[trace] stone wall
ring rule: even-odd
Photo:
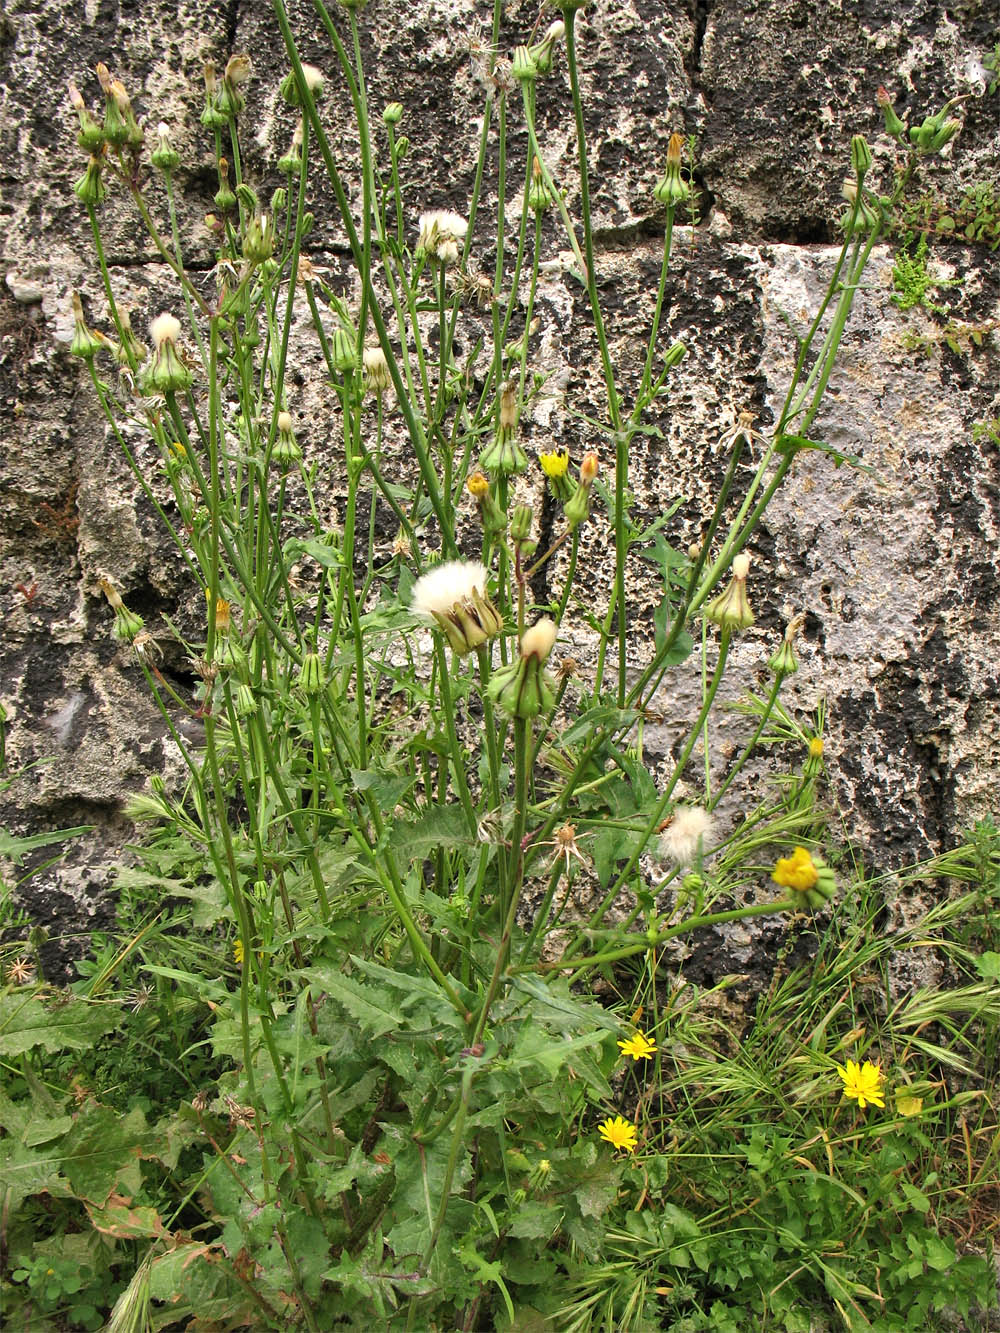
[[[84,370],[68,354],[71,291],[82,290],[95,324],[103,315],[86,216],[70,188],[84,166],[65,86],[71,77],[96,105],[95,62],[103,59],[127,84],[140,117],[169,123],[181,153],[181,231],[193,268],[212,264],[203,218],[217,185],[200,125],[202,60],[245,50],[255,62],[243,155],[266,197],[293,126],[276,86],[286,67],[280,38],[266,1],[10,0],[0,23],[0,264],[0,411],[4,414],[0,463],[0,699],[7,713],[8,788],[0,793],[0,824],[22,833],[85,823],[96,828],[25,889],[30,911],[62,933],[83,932],[107,919],[107,888],[131,831],[121,806],[154,773],[178,768],[136,664],[116,646],[97,578],[108,575],[157,631],[185,600],[184,578],[98,415]],[[998,37],[992,6],[857,0],[694,1],[693,8],[665,7],[660,0],[597,0],[578,20],[598,247],[598,278],[616,354],[627,378],[640,362],[659,269],[663,218],[652,196],[672,130],[696,135],[700,224],[680,231],[668,293],[668,331],[690,347],[633,475],[640,519],[684,496],[671,536],[680,545],[697,530],[721,471],[719,445],[743,409],[767,432],[832,262],[850,134],[866,133],[881,169],[894,159],[874,98],[884,83],[900,111],[918,116],[960,96],[965,127],[948,156],[925,180],[954,204],[970,186],[997,181],[1000,98],[983,63]],[[937,293],[948,317],[890,304],[892,249],[881,247],[856,311],[818,431],[827,442],[865,460],[871,474],[836,469],[820,454],[801,456],[754,542],[756,628],[740,640],[731,695],[759,679],[788,614],[807,612],[802,664],[790,701],[804,709],[828,699],[831,786],[847,829],[885,866],[949,846],[960,828],[993,810],[998,723],[997,439],[972,427],[1000,416],[1000,265],[985,245],[933,239],[930,264],[958,284]],[[404,8],[375,1],[361,14],[373,107],[400,100],[413,150],[405,163],[412,209],[467,205],[484,97],[474,71],[491,15],[471,0],[415,0]],[[532,440],[609,448],[585,435],[576,412],[600,413],[602,397],[585,294],[571,275],[565,235],[548,219],[534,362],[564,391],[537,411]],[[120,199],[105,207],[108,256],[115,288],[141,328],[168,292],[162,263]],[[541,138],[548,164],[578,205],[566,63],[560,59],[539,90]],[[346,246],[324,184],[315,182],[312,259],[340,270]],[[663,702],[664,723],[646,739],[666,753],[697,686],[693,666]],[[356,180],[347,97],[332,84],[326,106],[347,178]],[[292,7],[305,59],[333,67],[310,5]],[[302,395],[322,457],[324,385],[304,361]],[[505,9],[504,49],[530,33],[538,12],[516,1]],[[984,332],[982,346],[945,341],[948,318]],[[473,256],[492,272],[488,196]],[[514,161],[523,165],[526,137],[515,109],[510,119]],[[590,535],[595,597],[603,596],[600,535]],[[730,719],[715,735],[720,763],[740,724]],[[184,686],[184,658],[167,644],[165,667]],[[338,480],[329,468],[330,518],[336,521]]]

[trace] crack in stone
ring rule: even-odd
[[[700,90],[700,78],[702,70],[702,53],[710,10],[709,0],[691,0],[691,17],[693,25],[692,47],[689,60],[685,62],[693,91]]]
[[[231,55],[235,43],[238,28],[240,5],[240,0],[229,0],[226,10],[225,22],[226,26],[226,49]]]

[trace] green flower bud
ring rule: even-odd
[[[526,83],[534,81],[538,73],[537,65],[526,45],[519,45],[515,50],[511,70],[511,75],[515,81]]]
[[[520,504],[515,506],[510,521],[510,536],[513,543],[522,544],[530,540],[533,517],[531,506]]]
[[[596,454],[591,452],[585,455],[581,463],[578,485],[574,493],[564,506],[564,517],[570,528],[574,529],[589,519],[591,487],[597,475],[599,463]]]
[[[888,92],[884,87],[880,86],[877,92],[876,99],[882,112],[886,130],[893,137],[900,141],[905,132],[905,126],[894,110]]]
[[[708,605],[705,612],[706,617],[728,630],[744,629],[753,625],[755,618],[749,605],[746,589],[746,581],[749,565],[749,557],[742,552],[734,558],[732,566],[733,577],[728,587]]]
[[[410,142],[408,136],[402,135],[395,142],[395,156],[397,161],[401,161],[408,153],[410,146]]]
[[[106,142],[103,130],[86,106],[81,95],[73,82],[69,83],[69,95],[71,103],[78,115],[80,126],[80,133],[77,141],[80,147],[91,153],[98,154]]]
[[[654,195],[658,201],[669,207],[673,207],[687,199],[690,194],[690,186],[681,176],[682,155],[685,142],[684,136],[678,133],[672,133],[669,140],[664,176],[654,188]]]
[[[162,122],[157,125],[157,144],[150,156],[150,160],[153,166],[165,173],[169,173],[177,168],[181,160],[179,152],[173,147],[169,137],[169,127],[166,123]]]
[[[872,155],[869,147],[863,135],[854,135],[851,140],[851,167],[860,180],[866,175],[872,164]]]
[[[221,634],[216,638],[213,661],[213,665],[219,669],[235,673],[242,676],[246,673],[247,661],[246,655],[235,636],[228,634]]]
[[[798,669],[798,662],[794,651],[793,640],[804,622],[805,616],[799,613],[787,624],[782,643],[777,651],[770,659],[768,665],[770,670],[779,677],[795,673]]]
[[[488,472],[510,474],[520,473],[527,468],[527,456],[523,448],[513,435],[508,436],[501,431],[480,457],[480,466]]]
[[[499,423],[495,439],[480,458],[480,466],[487,471],[509,474],[518,473],[527,468],[527,456],[517,439],[518,414],[516,381],[512,380],[503,386],[500,399]]]
[[[687,350],[686,345],[679,341],[671,345],[664,357],[663,370],[669,370],[678,364],[686,355]]]
[[[390,102],[384,109],[382,115],[383,124],[395,126],[400,122],[403,112],[403,106],[398,102]]]
[[[120,595],[108,579],[102,578],[98,582],[115,614],[114,634],[117,639],[132,644],[145,625],[142,617],[130,611],[124,604]]]
[[[277,419],[277,436],[272,449],[271,458],[284,469],[290,466],[302,457],[302,451],[296,440],[292,427],[292,418],[288,412],[280,412]]]
[[[143,373],[140,386],[143,393],[152,394],[176,392],[188,389],[192,382],[191,372],[182,362],[176,344],[180,331],[180,323],[175,317],[167,313],[163,313],[151,322],[150,335],[154,344],[153,358]]]
[[[231,189],[228,182],[228,164],[225,159],[220,159],[219,165],[221,180],[220,188],[213,198],[213,202],[222,214],[228,214],[234,212],[237,207],[237,197]]]
[[[523,635],[521,642],[521,654],[518,660],[494,672],[488,687],[489,698],[511,716],[529,721],[553,705],[555,700],[554,684],[543,668],[555,642],[557,631],[553,621],[543,618]]]
[[[346,375],[354,372],[358,366],[356,340],[353,334],[342,327],[338,327],[334,332],[332,340],[332,358],[335,369],[342,374]]]
[[[270,214],[255,214],[248,224],[243,244],[243,257],[251,265],[261,264],[273,255],[274,242],[273,224]]]
[[[533,164],[532,180],[528,192],[528,205],[537,215],[543,212],[550,206],[551,200],[548,188],[543,178],[540,165],[536,157]]]
[[[85,174],[78,179],[73,188],[78,197],[86,204],[98,205],[103,202],[107,194],[107,187],[104,182],[102,175],[104,163],[103,157],[92,155],[89,159]]]
[[[74,315],[74,332],[70,347],[70,351],[72,355],[88,360],[92,359],[101,348],[102,344],[86,324],[79,294],[74,292],[72,299]]]
[[[228,117],[216,107],[214,103],[202,111],[200,118],[202,125],[208,130],[224,129],[229,125]]]
[[[323,662],[319,654],[315,652],[309,652],[303,658],[298,678],[298,685],[302,692],[309,696],[317,696],[324,691],[326,683]]]
[[[555,42],[565,37],[565,25],[561,20],[551,24],[547,30],[541,42],[529,48],[529,54],[535,63],[538,75],[546,75],[551,71],[553,60],[553,49]]]
[[[934,135],[929,146],[931,151],[938,151],[954,138],[962,127],[961,121],[953,118],[946,121]]]
[[[106,96],[105,114],[103,126],[103,136],[112,146],[121,148],[128,144],[132,133],[132,127],[129,122],[131,110],[125,88],[118,80],[110,80],[105,88]],[[128,116],[124,113],[128,107]]]
[[[138,614],[131,612],[127,607],[123,606],[116,611],[114,634],[116,638],[132,644],[144,627],[144,619]]]

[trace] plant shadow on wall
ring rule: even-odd
[[[754,623],[747,544],[801,451],[855,464],[822,442],[820,412],[859,283],[892,209],[960,127],[947,106],[909,131],[884,107],[900,165],[883,196],[870,189],[868,144],[851,139],[843,244],[798,355],[782,408],[742,491],[734,485],[753,421],[723,432],[728,467],[700,540],[682,552],[668,544],[672,509],[643,528],[631,516],[629,461],[661,410],[685,345],[662,320],[675,231],[691,193],[682,135],[673,134],[656,196],[664,217],[662,270],[642,368],[628,384],[616,376],[598,298],[573,4],[548,29],[499,59],[500,7],[480,61],[485,103],[478,170],[465,212],[404,209],[403,107],[369,114],[356,7],[332,17],[317,3],[360,141],[359,210],[351,211],[323,110],[324,76],[302,63],[281,0],[274,9],[291,67],[280,92],[298,121],[266,207],[240,167],[252,66],[242,55],[206,72],[205,128],[219,175],[211,225],[219,261],[209,278],[186,269],[173,192],[180,159],[168,127],[142,128],[123,84],[101,65],[102,117],[73,89],[87,163],[78,183],[107,300],[106,332],[91,328],[78,299],[74,344],[113,434],[186,566],[204,634],[144,624],[109,568],[100,580],[118,639],[143,674],[188,777],[174,790],[155,780],[129,811],[149,832],[119,877],[119,933],[98,940],[74,987],[58,993],[36,979],[29,941],[8,948],[0,1052],[3,1062],[5,1298],[13,1325],[121,1329],[737,1329],[927,1328],[943,1309],[971,1318],[992,1300],[986,1217],[996,1172],[997,834],[988,824],[909,876],[941,901],[889,938],[880,926],[887,888],[828,835],[821,714],[804,724],[783,705],[799,621],[773,647],[767,692],[746,699],[746,742],[720,779],[694,764],[736,637]],[[557,215],[591,312],[605,399],[580,457],[543,447],[536,475],[558,520],[543,543],[527,486],[530,413],[548,387],[533,364],[543,215]],[[702,994],[676,969],[675,940],[770,915],[815,935],[808,969],[779,968],[737,1042],[724,1021],[726,984]],[[115,292],[103,245],[102,206],[110,190],[130,196],[174,282],[174,309],[152,319],[147,346]],[[565,58],[577,137],[580,217],[573,219],[535,124],[547,73]],[[293,395],[293,351],[308,328],[335,408],[336,464],[308,457]],[[702,681],[700,700],[665,772],[644,763],[643,721],[662,684],[687,661]],[[312,172],[330,184],[353,257],[356,295],[348,301],[304,250]],[[716,810],[763,751],[775,775],[764,799],[727,834]],[[890,982],[898,958],[936,949],[954,984],[898,994]],[[629,591],[638,561],[658,578],[647,651]],[[188,698],[158,667],[166,634],[189,656],[199,685]],[[484,217],[484,163],[498,160],[498,211]],[[342,525],[323,520],[331,480],[343,487]],[[495,270],[476,268],[477,237],[496,238]],[[528,161],[507,154],[508,125],[527,131]],[[139,427],[160,460],[156,474],[141,463]]]

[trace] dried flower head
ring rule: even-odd
[[[468,222],[458,214],[447,210],[436,210],[420,214],[417,251],[438,259],[443,263],[455,263],[459,254],[459,242],[464,242],[468,229]]]
[[[705,845],[711,841],[714,833],[714,820],[707,810],[699,806],[682,806],[675,810],[660,839],[659,849],[661,857],[673,861],[679,865],[691,865],[704,853]]]
[[[15,959],[9,966],[7,970],[8,979],[12,984],[20,986],[29,984],[35,980],[36,973],[34,967],[28,958],[22,956]]]

